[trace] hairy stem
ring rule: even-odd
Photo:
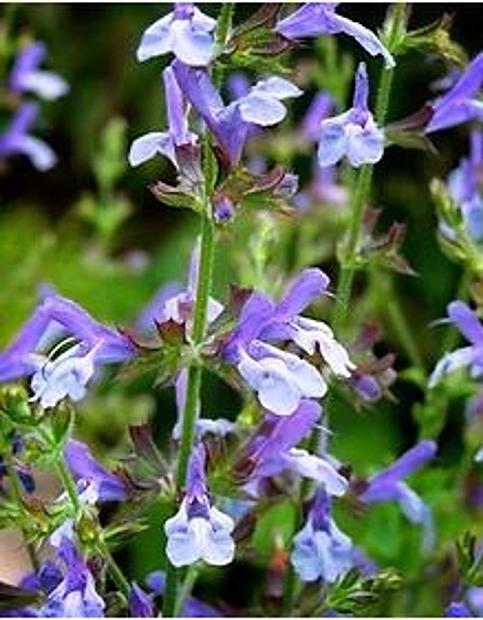
[[[102,537],[102,530],[98,524],[99,534],[96,546],[99,553],[106,562],[110,574],[113,580],[122,592],[128,599],[130,591],[129,583],[116,563],[107,545]],[[75,481],[70,471],[63,460],[61,454],[55,464],[55,469],[70,500],[76,515],[79,515],[82,509],[78,495]]]
[[[203,159],[203,169],[205,189],[205,206],[201,224],[201,246],[192,335],[192,343],[195,350],[204,341],[207,323],[208,305],[211,291],[215,250],[215,231],[212,216],[211,196],[216,182],[216,164],[209,139],[204,140]],[[179,491],[185,486],[188,463],[195,437],[195,427],[200,404],[200,394],[202,379],[202,366],[195,360],[189,367],[187,380],[186,397],[176,471],[176,486]],[[177,603],[178,585],[178,573],[175,567],[167,562],[166,586],[163,604],[163,617],[175,617],[179,611]],[[222,5],[215,35],[216,44],[223,46],[231,28],[234,6],[231,2]],[[216,64],[213,70],[213,83],[219,88],[223,75],[221,68]]]

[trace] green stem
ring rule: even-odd
[[[211,291],[215,249],[215,231],[212,215],[211,197],[216,181],[216,163],[208,139],[204,144],[203,170],[205,182],[205,205],[201,225],[201,246],[192,335],[193,348],[197,349],[204,339],[207,323],[208,304]],[[202,379],[202,368],[196,359],[189,367],[188,372],[185,404],[175,479],[177,489],[181,490],[185,484],[189,458],[193,447],[197,415],[200,408],[200,394]],[[166,573],[166,586],[163,603],[163,617],[175,617],[178,611],[177,606],[178,574],[176,568],[168,561]],[[215,35],[216,43],[221,46],[225,43],[230,31],[234,10],[234,3],[226,3],[222,5]],[[213,81],[215,86],[220,86],[223,76],[222,68],[215,65],[213,72]]]
[[[188,569],[180,593],[176,602],[175,609],[175,616],[180,616],[184,605],[190,594],[197,579],[199,572],[199,568],[195,565],[191,565]]]
[[[60,454],[55,463],[55,468],[64,488],[68,495],[76,515],[80,514],[81,506],[78,495],[76,484],[70,472]]]
[[[15,468],[14,460],[10,454],[6,454],[5,459],[9,478],[11,485],[10,489],[13,497],[17,505],[23,510],[24,506],[21,482]],[[29,534],[26,528],[20,525],[21,530],[32,567],[36,573],[39,568],[39,564],[33,543],[29,540]]]
[[[385,301],[386,305],[386,309],[394,329],[398,337],[399,342],[414,366],[418,368],[426,375],[426,369],[425,364],[414,337],[414,332],[410,328],[407,321],[406,316],[402,311],[399,300],[393,290],[390,290]]]
[[[122,592],[128,601],[131,589],[129,583],[114,559],[110,551],[106,542],[101,538],[97,541],[97,550],[106,562],[108,569],[113,581],[115,582],[121,592]]]

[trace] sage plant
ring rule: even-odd
[[[451,39],[449,18],[411,29],[418,5],[392,4],[377,32],[351,18],[351,5],[319,4],[245,6],[246,19],[240,19],[233,3],[197,7],[191,3],[179,3],[140,33],[135,58],[154,66],[159,75],[150,92],[165,106],[158,123],[133,138],[125,156],[135,175],[160,163],[164,175],[150,180],[148,189],[163,207],[187,210],[196,221],[186,282],[159,282],[158,292],[125,323],[111,324],[49,285],[41,287],[37,305],[0,355],[0,525],[19,530],[31,565],[19,584],[0,583],[0,615],[46,617],[367,616],[420,615],[477,616],[483,611],[482,532],[483,328],[478,307],[483,305],[482,52],[469,61],[461,47]],[[387,152],[417,148],[434,158],[433,134],[456,129],[468,134],[469,155],[430,185],[437,216],[436,234],[449,257],[462,265],[462,283],[447,307],[448,318],[432,317],[432,330],[446,330],[441,349],[431,357],[414,335],[411,317],[395,290],[395,274],[408,279],[418,275],[402,251],[406,230],[401,222],[387,222],[373,206]],[[40,171],[56,162],[50,147],[29,133],[39,110],[27,94],[53,100],[67,93],[67,83],[57,74],[40,69],[46,47],[37,41],[19,50],[7,83],[19,103],[0,140],[1,157],[24,153]],[[139,390],[174,398],[175,421],[164,415],[123,426],[120,444],[103,460],[83,421],[93,400],[109,411],[110,396],[130,419],[132,396]],[[392,116],[391,98],[407,57],[414,54],[428,62],[444,62],[443,92],[401,118]],[[407,441],[375,453],[366,467],[359,453],[357,431],[391,409],[413,421]],[[85,210],[98,235],[108,242],[128,216],[110,203],[121,172],[106,175],[98,163],[99,193],[111,206],[101,213]],[[447,468],[444,429],[454,403],[463,408],[464,445],[459,463]],[[156,529],[156,566],[134,567],[118,549],[140,549],[150,528]],[[46,499],[36,484],[42,469],[57,481],[55,496]],[[243,602],[235,595],[245,566],[251,571],[252,594]],[[233,412],[219,410],[213,384],[229,391]],[[409,413],[401,387],[408,384],[421,396]],[[456,525],[447,517],[449,496],[463,516]],[[357,58],[340,51],[340,44],[351,46]],[[454,325],[468,343],[460,348]],[[400,544],[398,563],[393,567],[394,546]],[[213,574],[229,588],[210,584]],[[380,318],[377,328],[366,319],[375,315]],[[303,64],[308,49],[313,64]],[[346,427],[339,420],[352,415]]]

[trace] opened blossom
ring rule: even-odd
[[[276,31],[288,39],[296,40],[327,35],[346,34],[352,38],[372,56],[382,55],[387,67],[393,67],[395,62],[391,54],[374,33],[362,25],[356,22],[338,14],[336,10],[339,3],[321,3],[311,2],[305,4],[277,24]]]
[[[323,167],[330,166],[336,163],[345,156],[353,167],[359,167],[364,164],[374,164],[382,158],[384,150],[384,132],[376,125],[373,115],[368,106],[369,86],[367,71],[365,63],[360,63],[356,75],[352,109],[335,117],[323,120],[320,126],[319,146],[317,154],[319,165]]]
[[[212,83],[206,71],[192,68],[178,61],[174,61],[173,68],[180,88],[193,107],[204,121],[230,164],[235,165],[240,159],[249,131],[255,126],[266,127],[274,125],[283,120],[286,114],[286,109],[282,102],[285,98],[299,97],[303,92],[288,80],[275,75],[259,81],[244,95],[229,104],[225,105],[218,91]]]
[[[463,347],[449,353],[445,354],[437,364],[430,377],[429,384],[430,387],[435,387],[443,376],[461,368],[469,368],[472,378],[478,378],[483,376],[483,327],[476,313],[470,309],[465,302],[459,300],[450,303],[448,306],[448,313],[449,321],[455,325],[465,339],[469,341],[469,346]]]
[[[0,382],[8,382],[24,377],[30,377],[30,385],[33,393],[32,400],[38,401],[43,408],[53,407],[66,396],[77,402],[86,396],[88,383],[93,379],[96,369],[108,364],[127,361],[135,355],[135,348],[129,339],[120,333],[95,321],[87,312],[74,302],[50,292],[36,309],[12,344],[0,354]],[[68,338],[65,342],[71,345],[67,350],[54,357],[53,353],[48,354],[44,351],[46,344],[52,345],[50,334],[54,335],[56,340]]]
[[[343,495],[348,487],[348,480],[338,472],[329,455],[311,454],[306,450],[296,447],[320,422],[321,414],[321,408],[316,402],[306,400],[301,402],[296,411],[287,417],[282,417],[271,414],[266,414],[261,428],[248,445],[240,463],[241,468],[249,464],[248,488],[257,492],[258,483],[266,478],[287,472],[310,479],[324,486],[328,494],[339,496]]]
[[[146,29],[142,36],[140,44],[137,50],[137,60],[142,61],[171,52],[181,61],[192,66],[207,66],[212,59],[214,48],[213,31],[216,26],[216,20],[206,15],[192,3],[186,2],[176,2],[173,12],[159,19]]]
[[[317,491],[304,526],[294,537],[291,561],[299,578],[305,582],[312,582],[321,579],[326,582],[332,583],[342,576],[352,567],[354,549],[350,538],[338,528],[331,516],[331,500],[325,489],[321,488]]]
[[[178,167],[177,149],[182,146],[193,145],[197,142],[197,136],[188,129],[188,118],[189,108],[175,78],[172,67],[167,67],[163,72],[163,78],[168,124],[168,131],[160,132],[150,132],[134,140],[129,150],[128,159],[131,166],[136,166],[158,155],[168,158],[174,166]]]
[[[319,370],[297,354],[284,350],[274,345],[283,342],[292,342],[304,353],[311,355],[318,351],[335,376],[349,378],[354,367],[344,347],[337,342],[332,331],[325,323],[301,316],[300,312],[327,291],[329,278],[319,269],[305,269],[292,284],[278,303],[261,293],[254,292],[245,303],[241,311],[237,325],[225,344],[223,353],[226,360],[236,366],[241,376],[256,393],[261,405],[270,412],[280,415],[291,415],[297,408],[303,398],[323,398],[328,386]]]
[[[20,51],[15,60],[9,79],[9,87],[13,92],[18,93],[31,92],[46,100],[54,100],[66,94],[69,90],[69,85],[61,76],[54,72],[38,69],[47,56],[46,46],[43,43],[36,41],[27,45]]]
[[[166,521],[164,527],[167,538],[166,554],[171,563],[177,567],[189,565],[201,559],[208,564],[220,566],[230,563],[234,559],[235,546],[232,536],[234,523],[231,518],[214,507],[208,493],[205,470],[206,462],[206,453],[202,444],[198,444],[193,450],[189,461],[185,494],[177,514]]]

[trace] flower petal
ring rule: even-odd
[[[63,78],[54,72],[44,71],[32,71],[23,77],[21,82],[25,90],[35,93],[38,96],[47,100],[54,100],[66,94],[69,90],[69,86]]]
[[[150,58],[157,56],[162,55],[171,51],[172,41],[170,26],[173,20],[173,13],[170,13],[155,22],[144,31],[138,48],[136,54],[138,62],[142,62]]]
[[[299,97],[304,93],[298,87],[288,80],[277,76],[272,76],[266,79],[258,81],[250,91],[255,94],[265,95],[271,98],[280,99],[280,100],[291,97]]]
[[[184,63],[191,66],[205,66],[209,64],[212,58],[214,45],[213,38],[208,32],[201,30],[194,29],[190,20],[174,20],[170,28],[172,50],[178,59]]]
[[[265,95],[252,92],[238,102],[241,117],[246,122],[262,126],[268,126],[273,125],[283,120],[286,114],[286,108],[278,99]]]
[[[448,315],[451,321],[456,325],[463,336],[469,341],[474,344],[483,344],[483,326],[475,312],[471,310],[465,302],[458,300],[448,304]]]
[[[168,133],[162,132],[151,132],[134,140],[131,145],[128,156],[129,164],[134,167],[139,165],[152,158],[158,154],[166,156],[177,167],[176,157],[173,142],[171,137]]]
[[[373,164],[378,162],[382,158],[384,150],[384,133],[378,128],[371,119],[366,124],[363,130],[356,126],[354,127],[355,131],[351,131],[348,135],[347,152],[347,156],[352,166],[359,167],[364,164]]]
[[[345,129],[345,126],[348,121],[348,114],[347,112],[336,117],[322,121],[320,128],[320,135],[317,156],[318,162],[321,167],[326,167],[334,165],[345,155],[348,142]]]

